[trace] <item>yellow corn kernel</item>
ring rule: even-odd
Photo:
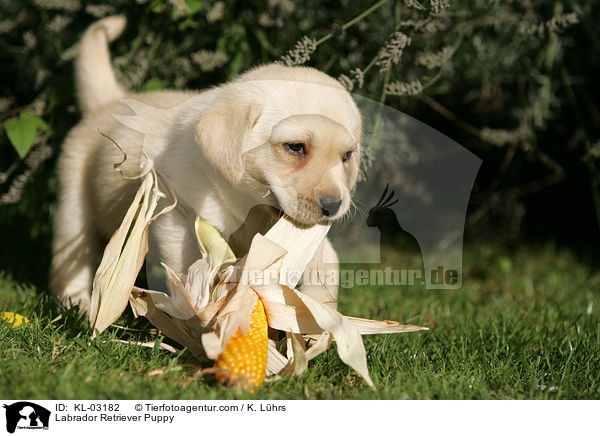
[[[2,312],[1,316],[0,314],[0,319],[7,321],[7,322],[12,324],[14,328],[16,328],[23,327],[25,324],[30,323],[30,320],[23,316],[19,314],[11,312]]]
[[[238,330],[230,340],[225,349],[217,359],[216,366],[219,370],[216,374],[217,381],[226,384],[236,384],[253,392],[263,384],[266,373],[268,341],[268,325],[265,310],[262,302],[259,298],[252,312],[248,332],[243,334]]]

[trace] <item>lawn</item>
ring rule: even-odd
[[[344,290],[340,298],[340,311],[345,314],[381,319],[392,319],[430,326],[430,331],[389,336],[365,337],[370,372],[378,390],[370,390],[354,372],[343,364],[332,349],[315,359],[305,374],[265,384],[253,398],[260,399],[600,399],[600,274],[570,252],[550,246],[507,251],[485,246],[466,247],[463,289],[452,291],[378,287]],[[99,338],[90,342],[91,333],[83,318],[72,311],[60,314],[45,290],[17,283],[6,274],[0,274],[0,311],[16,311],[32,320],[26,327],[18,329],[0,321],[0,397],[18,399],[224,399],[252,397],[213,384],[206,377],[195,374],[193,357],[187,351],[178,354],[111,341],[115,339],[154,340],[153,334],[128,331],[111,327]],[[151,326],[126,314],[117,323],[142,330]]]

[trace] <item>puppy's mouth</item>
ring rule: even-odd
[[[295,204],[283,206],[281,202],[277,199],[279,209],[286,215],[299,224],[306,226],[311,226],[317,224],[327,224],[338,220],[342,214],[337,214],[329,217],[320,205],[313,201],[302,198],[296,198]]]
[[[347,207],[343,201],[336,202],[332,205],[331,200],[327,203],[323,204],[313,197],[304,197],[294,190],[290,191],[284,187],[271,183],[269,191],[268,202],[272,207],[279,209],[281,217],[284,214],[297,223],[306,226],[311,226],[318,223],[323,224],[331,223],[340,219],[345,214]]]

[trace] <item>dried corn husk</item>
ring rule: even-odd
[[[123,312],[128,299],[136,316],[144,316],[165,334],[186,347],[201,359],[216,360],[224,351],[229,341],[236,332],[243,334],[248,331],[251,314],[260,297],[271,329],[286,331],[287,355],[282,354],[273,340],[268,340],[267,375],[281,374],[298,374],[306,370],[309,361],[327,349],[332,341],[336,341],[339,357],[362,377],[369,386],[374,386],[368,372],[365,350],[361,338],[362,334],[413,332],[428,328],[411,325],[402,325],[393,321],[378,321],[344,316],[332,307],[294,289],[301,275],[329,230],[329,226],[316,225],[309,228],[300,228],[284,216],[265,235],[255,234],[247,256],[237,259],[229,246],[212,226],[198,217],[195,222],[197,241],[203,256],[191,266],[185,276],[181,276],[163,263],[170,294],[133,287],[147,249],[147,232],[149,224],[160,214],[168,212],[174,204],[154,215],[160,193],[158,175],[152,167],[142,177],[142,183],[133,203],[106,250],[95,280],[91,320],[98,331],[102,331]]]
[[[159,216],[172,210],[176,204],[175,196],[168,186],[168,182],[164,181],[165,191],[173,203],[154,215],[160,197],[166,196],[159,189],[159,177],[153,166],[152,161],[147,160],[139,176],[133,178],[139,178],[141,182],[133,201],[117,231],[113,235],[105,249],[101,262],[94,277],[90,311],[90,321],[94,331],[100,333],[117,320],[127,306],[129,297],[137,276],[143,264],[148,248],[148,225]],[[127,159],[125,152],[123,161],[115,165],[115,169],[120,171],[120,167]]]
[[[132,295],[132,302],[137,314],[147,316],[153,322],[156,312],[164,310],[169,316],[169,330],[174,330],[182,344],[193,350],[199,350],[198,344],[191,344],[200,336],[202,355],[214,360],[223,352],[229,340],[237,330],[247,331],[250,314],[258,298],[263,302],[270,328],[288,332],[287,358],[280,353],[273,342],[269,342],[267,371],[270,375],[281,372],[297,375],[307,368],[308,361],[327,349],[332,340],[336,341],[340,358],[359,373],[369,385],[373,385],[368,373],[365,351],[361,338],[361,334],[410,332],[427,329],[419,326],[404,325],[391,321],[378,321],[344,316],[334,309],[286,285],[281,283],[281,271],[289,252],[266,237],[258,234],[254,238],[248,254],[234,265],[242,270],[237,283],[225,280],[212,289],[198,281],[198,276],[192,272],[200,264],[211,265],[210,253],[191,267],[186,280],[173,279],[169,282],[172,298],[163,293],[138,291]],[[302,241],[311,240],[318,245],[324,236],[322,229],[316,228],[293,233],[287,241],[288,247],[300,247],[303,251]],[[198,327],[195,333],[182,338],[179,329],[189,330],[192,319]],[[306,350],[304,335],[317,335],[317,340]],[[220,294],[218,298],[210,297],[215,290],[226,284],[230,286],[228,291]],[[275,226],[274,234],[290,225],[283,217]],[[138,302],[141,298],[145,304],[144,310],[140,310]],[[311,236],[304,232],[315,232]],[[295,268],[299,266],[288,263]]]

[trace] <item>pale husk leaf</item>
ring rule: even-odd
[[[364,346],[359,332],[352,322],[347,319],[337,311],[326,306],[299,292],[295,291],[297,295],[311,312],[315,320],[322,329],[331,333],[337,345],[337,351],[342,361],[353,368],[358,374],[362,376],[369,386],[373,387],[373,383],[370,378],[368,371]]]
[[[126,214],[120,226],[111,238],[103,254],[102,260],[96,272],[94,280],[90,309],[89,311],[91,325],[95,324],[100,306],[100,292],[96,289],[108,280],[109,276],[114,270],[120,255],[132,222],[139,209],[139,204],[144,192],[148,188],[144,185],[144,189],[139,189],[136,194],[133,201]]]
[[[277,349],[275,341],[269,338],[268,343],[268,347],[267,370],[267,376],[271,376],[280,373],[286,365],[288,361],[288,359],[280,353]]]
[[[134,312],[135,316],[144,316],[156,327],[167,336],[186,347],[201,360],[205,360],[206,356],[198,337],[197,337],[188,330],[196,331],[201,330],[197,325],[191,324],[190,328],[186,328],[185,321],[174,319],[155,306],[152,297],[142,290],[135,289],[132,293],[129,301]]]
[[[227,243],[216,229],[206,221],[198,216],[195,218],[195,232],[202,252],[207,251],[211,258],[214,265],[219,265],[229,259],[235,258],[235,255]]]
[[[138,177],[143,179],[123,221],[109,242],[104,252],[103,257],[94,277],[90,313],[90,319],[92,326],[95,331],[93,336],[103,331],[119,317],[126,308],[129,295],[144,261],[148,248],[148,225],[161,215],[169,212],[176,206],[177,200],[169,184],[165,179],[163,182],[167,195],[173,202],[154,215],[160,197],[166,197],[159,189],[159,177],[152,165],[152,161],[148,161],[146,167]],[[125,155],[123,162],[114,165],[117,169],[126,159]]]
[[[242,325],[246,325],[246,332],[248,331],[250,316],[258,298],[255,292],[246,286],[242,287],[238,286],[219,310],[215,317],[215,321],[211,326],[211,331],[202,335],[202,344],[208,357],[214,360],[223,352],[228,342],[238,329],[242,330]]]
[[[376,320],[352,317],[347,316],[346,318],[356,327],[361,335],[376,334],[385,334],[409,332],[413,332],[425,330],[430,330],[426,327],[413,325],[404,325],[399,323],[399,322],[387,320]]]
[[[146,215],[150,209],[153,212],[157,202],[151,200],[153,179],[151,174],[146,174],[134,200],[117,232],[113,235],[106,248],[100,265],[94,278],[90,314],[90,318],[94,331],[102,332],[120,316],[127,306],[129,295],[138,273],[141,268],[148,249]]]
[[[249,252],[237,265],[242,271],[239,281],[239,286],[269,284],[273,277],[277,283],[279,277],[279,271],[282,265],[278,262],[286,256],[287,252],[284,248],[273,242],[264,236],[256,234],[252,241]]]
[[[167,278],[167,282],[170,293],[170,297],[158,299],[154,299],[156,305],[173,317],[186,320],[192,317],[203,309],[209,302],[211,272],[210,267],[206,259],[200,259],[189,267],[187,277],[184,283],[181,277],[167,265],[162,263]]]
[[[170,295],[160,292],[156,292],[151,294],[153,301],[157,308],[162,310],[172,317],[184,320],[188,319],[194,316],[196,312],[195,308],[191,300],[191,296],[186,292],[185,285],[177,273],[165,264],[161,263],[164,269],[167,280],[167,284]]]
[[[323,332],[319,337],[315,343],[311,346],[309,348],[306,353],[307,360],[312,360],[320,354],[327,350],[331,344],[333,340],[333,338],[329,332]]]
[[[172,353],[177,353],[182,351],[168,344],[161,342],[156,341],[148,342],[135,341],[131,341],[116,339],[112,339],[113,342],[121,343],[123,344],[134,345],[142,347],[150,348],[154,348],[158,346],[158,348]]]
[[[298,298],[295,291],[285,286],[277,285],[254,285],[252,288],[259,296],[263,302],[270,326],[274,329],[293,333],[312,334],[318,334],[323,333],[323,330],[315,320],[313,315],[303,301]]]
[[[300,280],[301,276],[325,237],[331,226],[330,224],[326,225],[317,224],[309,228],[302,228],[285,217],[279,220],[265,235],[265,237],[284,249],[287,253],[283,260],[281,270],[279,283],[294,289]]]
[[[301,334],[286,332],[287,340],[288,363],[281,373],[284,375],[301,375],[308,367],[308,360],[306,353],[304,338]]]
[[[150,297],[155,307],[164,312],[176,322],[180,322],[183,323],[191,319],[196,319],[202,327],[206,327],[215,317],[215,316],[224,304],[225,300],[222,300],[210,303],[194,311],[192,317],[184,318],[180,318],[172,314],[187,310],[179,306],[173,308],[173,302],[170,295],[160,291],[147,290],[135,287],[130,299],[140,298],[140,294],[146,297]],[[189,304],[180,302],[179,304]]]
[[[193,307],[197,309],[204,307],[209,303],[211,294],[210,286],[213,278],[213,272],[211,266],[211,258],[206,258],[204,259],[200,259],[189,267],[184,289],[190,300]]]
[[[242,269],[237,287],[230,292],[226,301],[215,318],[215,322],[211,325],[213,331],[203,335],[202,342],[209,357],[215,359],[223,352],[227,343],[238,329],[243,333],[249,330],[250,315],[258,298],[256,293],[248,287],[250,283],[261,282],[270,278],[270,271],[277,270],[276,263],[286,254],[285,250],[258,233],[253,239],[249,253],[237,263],[237,267]]]

